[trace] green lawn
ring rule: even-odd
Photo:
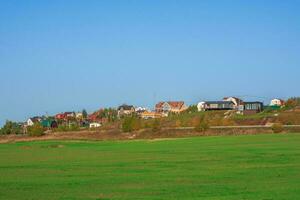
[[[53,199],[169,199],[211,199],[220,200],[224,199],[235,200],[249,199],[260,200],[290,199],[295,200],[300,199],[300,134],[274,135],[238,136],[206,137],[153,141],[90,142],[60,141],[26,142],[0,145],[0,199],[36,199],[40,200]]]

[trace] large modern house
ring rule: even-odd
[[[203,102],[202,108],[204,111],[213,110],[233,110],[234,108],[234,103],[231,101],[205,101],[207,102]]]
[[[200,111],[221,110],[233,110],[237,111],[237,113],[241,114],[245,114],[245,115],[258,113],[263,111],[263,103],[261,102],[256,101],[254,102],[245,102],[242,100],[238,98],[234,97],[226,97],[222,100],[224,101],[205,101],[198,103],[197,107],[199,112]]]

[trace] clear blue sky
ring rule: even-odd
[[[152,107],[155,101],[164,100],[184,100],[189,104],[202,100],[211,100],[233,95],[242,96],[250,100],[256,99],[266,101],[274,97],[284,98],[299,95],[300,78],[300,1],[278,0],[227,1],[223,0],[191,1],[186,0],[178,1],[171,0],[131,1],[98,0],[64,1],[59,0],[35,1],[1,0],[0,8],[0,126],[6,119],[23,120],[31,116],[73,110],[77,111],[85,108],[90,111],[103,107],[114,106],[124,103]]]

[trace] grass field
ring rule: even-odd
[[[290,199],[295,200],[300,198],[300,134],[282,134],[280,135],[224,136],[220,137],[205,137],[165,140],[149,141],[92,142],[78,141],[52,141],[26,142],[0,145],[0,198],[5,200],[14,199],[97,199],[209,199],[221,200],[225,199],[234,200],[248,199],[261,200]]]

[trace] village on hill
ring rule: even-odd
[[[214,125],[265,125],[268,123],[274,123],[278,121],[274,120],[265,118],[255,122],[246,121],[247,116],[255,116],[261,113],[266,113],[275,112],[273,116],[278,116],[278,111],[286,110],[297,107],[299,103],[299,98],[291,98],[286,101],[278,98],[271,100],[268,106],[259,101],[248,101],[235,97],[225,97],[221,100],[211,101],[202,101],[195,105],[188,106],[184,101],[164,101],[158,102],[153,110],[142,107],[132,105],[124,104],[116,108],[103,108],[89,114],[84,110],[77,112],[71,111],[58,113],[53,116],[35,116],[28,119],[24,122],[18,123],[7,121],[6,125],[2,128],[2,134],[8,134],[12,133],[21,134],[30,134],[35,135],[34,130],[39,129],[37,132],[54,131],[59,131],[63,132],[68,131],[89,130],[93,130],[108,126],[109,127],[119,128],[126,132],[146,128],[150,126],[155,126],[153,120],[162,124],[167,127],[175,127],[197,126],[203,118],[194,114],[207,113],[209,117],[205,120],[207,124]],[[293,122],[279,121],[280,124],[294,124]],[[178,119],[173,119],[175,115]],[[245,120],[241,120],[242,115]],[[145,121],[142,124],[141,120]],[[147,124],[148,121],[151,125]]]

